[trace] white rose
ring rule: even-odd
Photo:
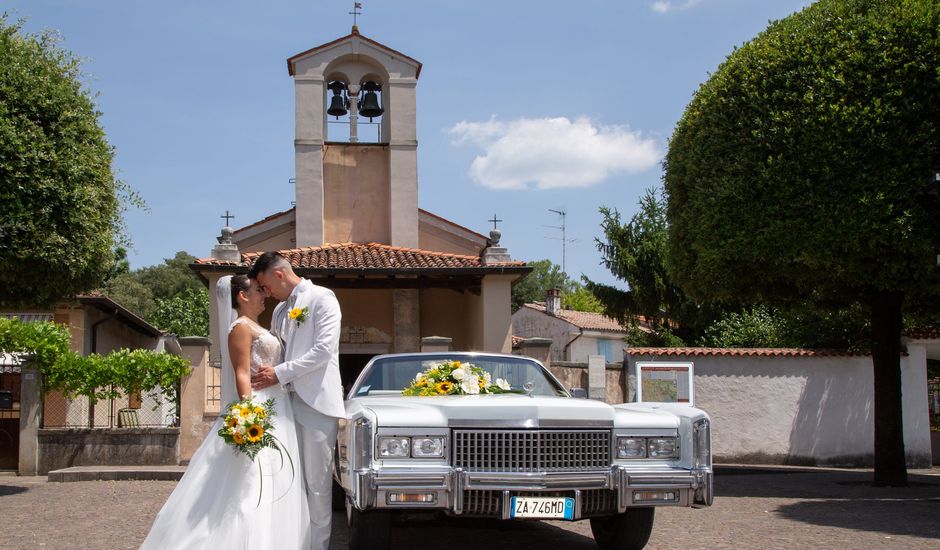
[[[462,390],[467,394],[475,395],[479,394],[480,390],[479,385],[479,378],[474,375],[466,375],[464,379],[462,380],[461,385]]]
[[[500,389],[505,390],[507,391],[511,389],[511,385],[505,380],[501,378],[497,378],[496,383],[496,384]]]
[[[237,433],[244,435],[246,432],[246,428],[241,423],[234,428],[235,429]]]
[[[451,375],[455,380],[462,381],[467,376],[467,372],[462,368],[458,367],[452,371]]]

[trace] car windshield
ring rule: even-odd
[[[459,356],[442,354],[440,355],[421,355],[395,356],[376,359],[360,379],[350,394],[351,397],[388,394],[400,394],[404,388],[410,385],[418,373],[438,365],[447,360],[457,360],[477,366],[490,373],[492,379],[502,378],[510,384],[513,390],[530,390],[532,395],[543,396],[568,396],[567,392],[554,378],[547,374],[544,368],[536,362],[523,357],[489,356]]]

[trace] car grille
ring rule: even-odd
[[[462,515],[466,516],[487,517],[500,517],[502,512],[502,491],[490,490],[464,490]],[[617,501],[615,492],[605,489],[581,490],[581,517],[587,517],[609,515],[616,512]],[[530,492],[523,492],[513,491],[511,496],[558,497],[575,497],[574,491]]]
[[[606,430],[563,431],[559,430],[454,430],[454,466],[473,472],[563,472],[607,469],[610,465],[610,432]]]

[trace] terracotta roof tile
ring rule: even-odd
[[[504,262],[493,264],[484,264],[479,256],[462,255],[418,249],[399,247],[376,243],[343,243],[283,250],[278,251],[289,260],[294,268],[313,269],[419,269],[456,269],[502,267],[524,267],[526,262],[516,261]],[[196,260],[197,265],[233,265],[250,266],[262,252],[242,253],[242,262],[238,265],[209,258]]]
[[[940,328],[936,327],[922,327],[906,330],[903,332],[903,336],[907,338],[916,340],[927,339],[940,339]]]
[[[562,309],[556,312],[554,316],[570,323],[582,329],[591,330],[619,332],[626,332],[628,329],[615,320],[602,314]],[[524,306],[543,313],[547,311],[544,303],[537,302],[524,304]]]
[[[633,356],[735,356],[762,357],[789,357],[866,356],[871,354],[867,351],[855,351],[839,349],[772,348],[715,348],[693,347],[671,348],[637,347],[623,349],[625,354]]]

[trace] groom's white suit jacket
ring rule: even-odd
[[[341,324],[341,312],[334,293],[329,289],[315,285],[307,279],[302,279],[287,300],[277,305],[272,315],[272,330],[285,344],[284,362],[275,366],[276,375],[281,385],[291,384],[295,392],[310,406],[324,415],[340,418],[345,417],[338,354]],[[306,319],[300,323],[289,318],[289,311],[296,308],[307,309]]]

